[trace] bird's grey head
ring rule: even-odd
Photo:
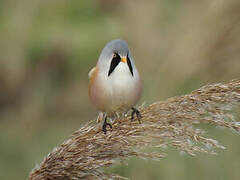
[[[113,62],[114,56],[119,56],[121,62],[121,58],[126,58],[126,60],[131,61],[127,63],[129,64],[127,65],[134,67],[134,60],[133,58],[126,42],[122,40],[118,39],[114,40],[113,40],[106,45],[103,49],[99,58],[98,63],[99,68],[103,70],[107,70],[109,71],[111,67]],[[132,71],[131,73],[133,74]]]

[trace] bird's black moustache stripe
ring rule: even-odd
[[[115,53],[113,58],[111,62],[110,68],[108,74],[109,77],[113,71],[114,71],[117,66],[121,61],[121,56],[120,58],[119,54]],[[127,63],[130,71],[132,75],[133,76],[134,76],[133,71],[132,65],[130,60],[127,54]]]
[[[133,71],[132,65],[130,60],[127,54],[127,63],[130,71],[132,75],[133,76],[134,76]]]
[[[115,53],[113,58],[111,62],[110,68],[108,74],[109,77],[111,74],[120,62],[121,61],[121,57],[116,53]]]

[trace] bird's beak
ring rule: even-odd
[[[121,62],[122,62],[126,63],[127,61],[126,57],[122,57],[124,58],[121,58]]]

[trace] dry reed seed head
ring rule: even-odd
[[[197,152],[215,154],[216,149],[225,149],[216,140],[206,137],[204,130],[192,126],[195,124],[206,123],[231,129],[239,133],[240,129],[240,122],[235,121],[233,114],[233,108],[240,104],[240,80],[235,80],[228,83],[220,83],[205,86],[189,94],[168,99],[162,102],[157,102],[145,107],[140,107],[142,118],[142,125],[137,121],[131,122],[129,117],[124,117],[113,122],[113,129],[108,131],[106,135],[102,132],[100,124],[91,125],[88,123],[72,134],[72,136],[55,149],[44,159],[42,163],[31,172],[29,179],[33,180],[48,179],[119,179],[123,177],[103,172],[100,168],[110,166],[121,162],[133,156],[158,160],[166,154],[154,150],[157,148],[163,149],[170,146],[182,151],[194,156]],[[148,147],[152,150],[144,152]]]

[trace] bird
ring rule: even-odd
[[[106,44],[101,53],[97,62],[96,66],[90,70],[89,74],[89,82],[88,93],[90,101],[101,114],[104,121],[102,127],[102,131],[106,134],[108,125],[112,130],[112,125],[106,121],[108,118],[116,117],[116,114],[122,113],[126,114],[130,109],[132,110],[131,117],[132,122],[135,114],[140,124],[141,115],[140,111],[134,107],[141,97],[143,84],[138,71],[135,64],[133,57],[126,41],[118,39],[115,39]]]

